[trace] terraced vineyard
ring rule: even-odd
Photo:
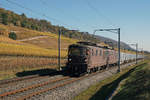
[[[1,68],[0,75],[0,79],[10,78],[11,77],[15,77],[18,75],[17,73],[34,71],[46,69],[57,69],[57,58],[58,54],[57,47],[57,40],[58,36],[55,34],[43,32],[36,31],[23,28],[19,27],[11,26],[7,26],[0,24],[0,33],[1,31],[0,40],[0,61],[1,65],[0,70]],[[67,51],[68,45],[74,43],[78,41],[78,40],[67,38],[62,36],[61,39],[62,44],[61,47],[61,65],[64,66],[65,66],[67,54]],[[10,32],[13,31],[15,32],[17,36],[17,40],[13,40],[9,38],[8,37],[8,33]]]

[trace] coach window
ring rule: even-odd
[[[109,55],[109,51],[105,51],[105,55],[108,56]]]
[[[110,52],[108,50],[107,52],[107,56],[108,56]]]
[[[106,56],[105,55],[105,51],[103,49],[103,55],[104,59]]]
[[[101,49],[99,55],[102,56],[102,51]]]
[[[112,55],[112,53],[113,52],[109,51],[109,55]]]
[[[96,50],[96,57],[98,54],[98,50]]]

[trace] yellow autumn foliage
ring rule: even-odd
[[[16,55],[27,56],[38,56],[53,57],[57,57],[58,55],[58,54],[57,50],[49,49],[51,50],[42,48],[36,46],[28,45],[15,44],[1,43],[0,44],[0,55],[13,55],[18,56]],[[61,51],[61,57],[65,57],[67,56],[67,52],[65,51]]]

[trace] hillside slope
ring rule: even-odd
[[[105,42],[107,41],[112,42],[114,47],[117,47],[117,42],[114,40],[107,38],[99,36],[94,36],[97,38],[93,38],[93,36],[87,32],[82,32],[75,30],[71,30],[66,28],[62,26],[60,26],[52,25],[51,22],[47,21],[48,20],[38,19],[28,18],[24,13],[20,15],[12,11],[7,10],[2,8],[0,8],[0,23],[6,25],[16,26],[23,27],[22,29],[20,28],[19,32],[21,32],[22,35],[18,36],[18,39],[28,38],[27,36],[31,37],[39,35],[43,35],[43,33],[36,32],[33,31],[31,32],[35,34],[26,35],[28,32],[28,30],[24,28],[26,28],[43,32],[58,34],[58,33],[60,29],[62,30],[62,34],[63,36],[71,38],[84,40],[89,41]],[[133,50],[131,47],[126,44],[122,42],[121,43],[121,47],[122,49]],[[13,31],[15,31],[17,33],[18,31],[16,31],[16,27],[12,27],[9,27],[9,30],[12,30],[12,28],[13,28]],[[107,43],[105,44],[110,44],[108,45],[112,46],[111,44]],[[7,30],[7,28],[4,28],[4,30]],[[22,31],[23,29],[23,32],[20,31]]]
[[[20,27],[12,26],[8,25],[4,25],[0,24],[0,34],[1,32],[0,39],[0,54],[3,55],[13,55],[36,56],[57,56],[57,44],[58,36],[56,34],[45,32],[41,32],[24,28]],[[68,45],[72,44],[77,42],[78,40],[67,38],[63,36],[61,36],[61,46],[62,50],[61,55],[63,57],[67,56],[67,51]],[[13,40],[9,38],[8,39],[8,34],[12,31],[16,33],[17,37],[17,40]],[[18,40],[23,40],[21,39],[27,39],[26,41],[20,41]],[[40,36],[43,38],[36,38],[34,37],[39,37]],[[29,39],[29,41],[28,38],[32,38],[34,39]]]
[[[51,72],[49,71],[54,71],[59,68],[58,67],[57,56],[58,56],[57,43],[58,36],[56,34],[45,32],[41,32],[15,26],[5,25],[0,24],[0,29],[1,33],[0,38],[0,65],[1,63],[0,70],[0,79],[12,78],[13,77],[24,76],[29,75],[31,74],[25,74],[31,71],[32,75],[38,74],[42,74],[38,72],[47,73]],[[66,60],[67,52],[68,45],[71,44],[76,43],[78,40],[67,38],[63,36],[61,38],[61,59],[61,66],[65,66],[66,62]],[[15,32],[17,35],[17,40],[13,40],[8,37],[9,32],[11,32],[11,31]],[[42,38],[37,38],[37,37],[41,37]],[[21,40],[25,40],[26,41],[21,41]]]

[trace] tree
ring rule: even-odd
[[[9,38],[13,39],[14,40],[18,39],[17,38],[17,36],[15,32],[10,32],[9,34]]]
[[[8,25],[8,15],[5,13],[3,13],[2,16],[2,23],[6,25]]]
[[[26,18],[26,15],[23,13],[21,14],[22,18]]]
[[[64,36],[72,38],[80,39],[82,36],[82,39],[87,40],[93,41],[96,39],[93,39],[93,38],[90,34],[83,32],[69,30],[69,29],[62,26],[54,25],[52,25],[52,23],[44,19],[39,20],[39,19],[28,18],[24,13],[20,14],[20,15],[8,10],[6,10],[2,8],[0,8],[0,23],[7,25],[21,26],[22,27],[35,30],[46,32],[50,32],[56,34],[58,34],[59,30],[61,29],[65,31],[63,34]],[[97,39],[98,41],[98,38]]]
[[[24,19],[21,23],[21,27],[27,27],[27,21],[25,20]]]

